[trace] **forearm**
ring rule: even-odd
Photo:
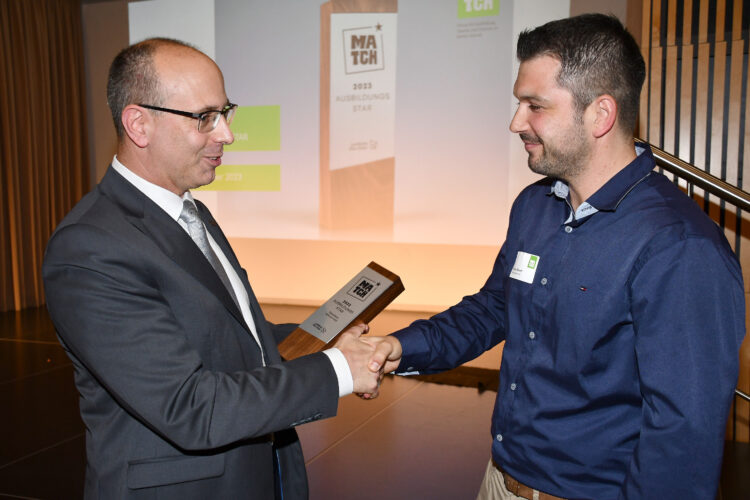
[[[458,304],[428,320],[418,320],[408,327],[393,334],[403,346],[403,356],[398,371],[403,372],[419,371],[424,373],[448,370],[475,358],[504,339],[504,302],[500,292],[484,289],[475,295],[465,298]]]

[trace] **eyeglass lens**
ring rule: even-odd
[[[204,113],[198,121],[198,129],[202,132],[209,132],[215,129],[219,122],[221,115],[224,115],[228,125],[231,124],[236,108],[236,106],[231,106],[226,109],[221,111],[211,111]]]

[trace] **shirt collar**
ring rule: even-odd
[[[152,201],[165,211],[170,217],[177,221],[182,211],[184,199],[194,202],[191,193],[188,191],[181,197],[168,190],[146,180],[133,172],[120,162],[115,155],[112,161],[112,167],[121,175]]]
[[[649,175],[653,170],[655,162],[649,145],[644,143],[635,143],[636,158],[614,176],[590,197],[584,203],[596,209],[595,211],[614,211],[632,189]],[[569,193],[569,186],[561,180],[556,180],[551,187],[551,193],[558,198],[567,200]]]

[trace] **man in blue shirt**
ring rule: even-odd
[[[530,169],[547,177],[526,188],[513,203],[507,237],[488,280],[480,291],[441,313],[388,336],[375,338],[378,348],[371,369],[432,372],[455,368],[505,340],[498,394],[492,420],[492,457],[478,498],[586,498],[593,499],[636,498],[715,498],[719,479],[725,425],[738,375],[738,353],[745,331],[744,293],[740,267],[721,230],[673,183],[653,170],[655,162],[648,145],[635,143],[632,134],[646,68],[637,44],[615,17],[586,15],[552,22],[519,35],[517,54],[521,64],[513,92],[520,103],[509,128],[524,141]]]

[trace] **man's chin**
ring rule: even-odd
[[[205,186],[210,184],[215,180],[216,176],[215,168],[214,170],[213,168],[209,171],[205,172],[205,173],[202,177],[199,182],[200,182],[199,187]]]
[[[192,190],[200,188],[206,186],[210,184],[214,181],[215,177],[213,174],[210,178],[206,178],[194,181],[189,189]]]
[[[549,170],[543,163],[539,158],[533,159],[529,156],[528,165],[529,169],[533,172],[540,175],[546,176],[550,175]]]
[[[527,162],[527,163],[530,170],[536,173],[538,173],[540,158],[536,157],[530,153],[529,154]]]

